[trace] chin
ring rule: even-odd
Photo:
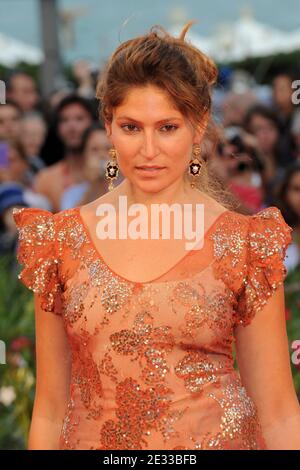
[[[140,178],[133,174],[131,179],[127,175],[127,179],[131,182],[131,184],[140,190],[146,192],[153,193],[157,193],[164,190],[169,187],[181,181],[182,177],[182,174],[169,174],[167,175],[162,175],[161,177],[153,178]]]
[[[136,180],[132,183],[136,186],[142,191],[152,193],[156,193],[164,189],[169,186],[170,183],[157,180],[141,181],[136,181]]]
[[[81,146],[80,142],[74,141],[73,143],[73,141],[68,144],[67,145],[67,149],[68,147],[71,151],[76,152],[78,152],[80,149],[80,144]]]

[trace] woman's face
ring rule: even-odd
[[[112,123],[105,123],[108,135],[117,153],[117,160],[122,174],[136,187],[145,192],[155,193],[184,178],[192,153],[192,145],[200,142],[204,130],[195,132],[191,124],[181,112],[176,109],[166,93],[157,87],[148,84],[148,86],[131,89],[123,103],[114,109]],[[161,168],[157,170],[142,170],[137,167],[150,166],[157,166]]]
[[[297,171],[291,178],[288,187],[286,195],[286,198],[287,202],[291,208],[299,217],[300,219],[300,171]]]
[[[8,166],[2,169],[0,173],[0,182],[8,181],[23,182],[24,173],[28,168],[28,162],[22,158],[17,149],[13,147],[9,147],[8,154],[8,162],[9,162]]]
[[[46,128],[44,122],[38,118],[34,118],[30,119],[28,118],[21,122],[21,128],[20,139],[25,151],[26,155],[30,157],[35,156],[39,156],[41,148],[45,138],[46,134]]]
[[[273,152],[275,147],[278,142],[279,136],[279,131],[275,125],[272,121],[264,117],[257,114],[252,117],[250,125],[250,129],[252,134],[257,138],[258,144],[262,152],[268,153]]]

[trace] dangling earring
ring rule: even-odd
[[[109,151],[109,155],[112,160],[109,161],[106,166],[106,170],[105,174],[106,178],[109,182],[109,186],[108,187],[109,191],[113,190],[114,188],[113,184],[113,180],[117,178],[119,173],[119,167],[117,162],[116,157],[117,154],[115,149],[111,148]]]
[[[193,188],[195,187],[196,179],[199,177],[202,165],[202,162],[199,161],[198,156],[200,155],[201,151],[200,147],[198,144],[194,144],[193,149],[193,157],[195,157],[190,160],[189,167],[189,174],[193,177],[193,181],[191,183],[191,187]]]

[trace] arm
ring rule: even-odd
[[[268,449],[300,450],[300,407],[294,387],[290,364],[290,360],[286,328],[284,288],[281,284],[270,297],[266,305],[255,315],[250,324],[245,327],[241,325],[236,327],[235,331],[236,343],[236,357],[242,382],[257,407],[264,437]]]
[[[65,412],[67,408],[69,390],[70,374],[70,352],[68,342],[64,328],[62,317],[45,311],[41,309],[37,294],[34,295],[35,303],[36,350],[37,371],[36,378],[36,391],[33,411],[29,435],[28,450],[54,450],[58,449],[60,433]]]
[[[47,177],[45,174],[45,168],[42,168],[35,177],[33,183],[33,188],[37,193],[42,194],[48,197],[47,188],[48,187],[47,182]]]

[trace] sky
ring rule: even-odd
[[[60,11],[71,11],[80,13],[71,27],[60,27],[60,41],[62,53],[65,62],[70,62],[78,58],[86,58],[97,64],[106,59],[119,43],[129,38],[143,33],[156,23],[168,28],[173,24],[176,18],[184,20],[194,19],[198,22],[192,27],[192,31],[204,36],[212,34],[220,22],[237,20],[243,9],[250,8],[257,20],[286,31],[300,28],[300,0],[250,0],[246,1],[236,0],[187,0],[181,1],[163,0],[57,0]],[[33,45],[41,47],[41,27],[39,13],[39,0],[0,0],[0,32],[5,33]]]

